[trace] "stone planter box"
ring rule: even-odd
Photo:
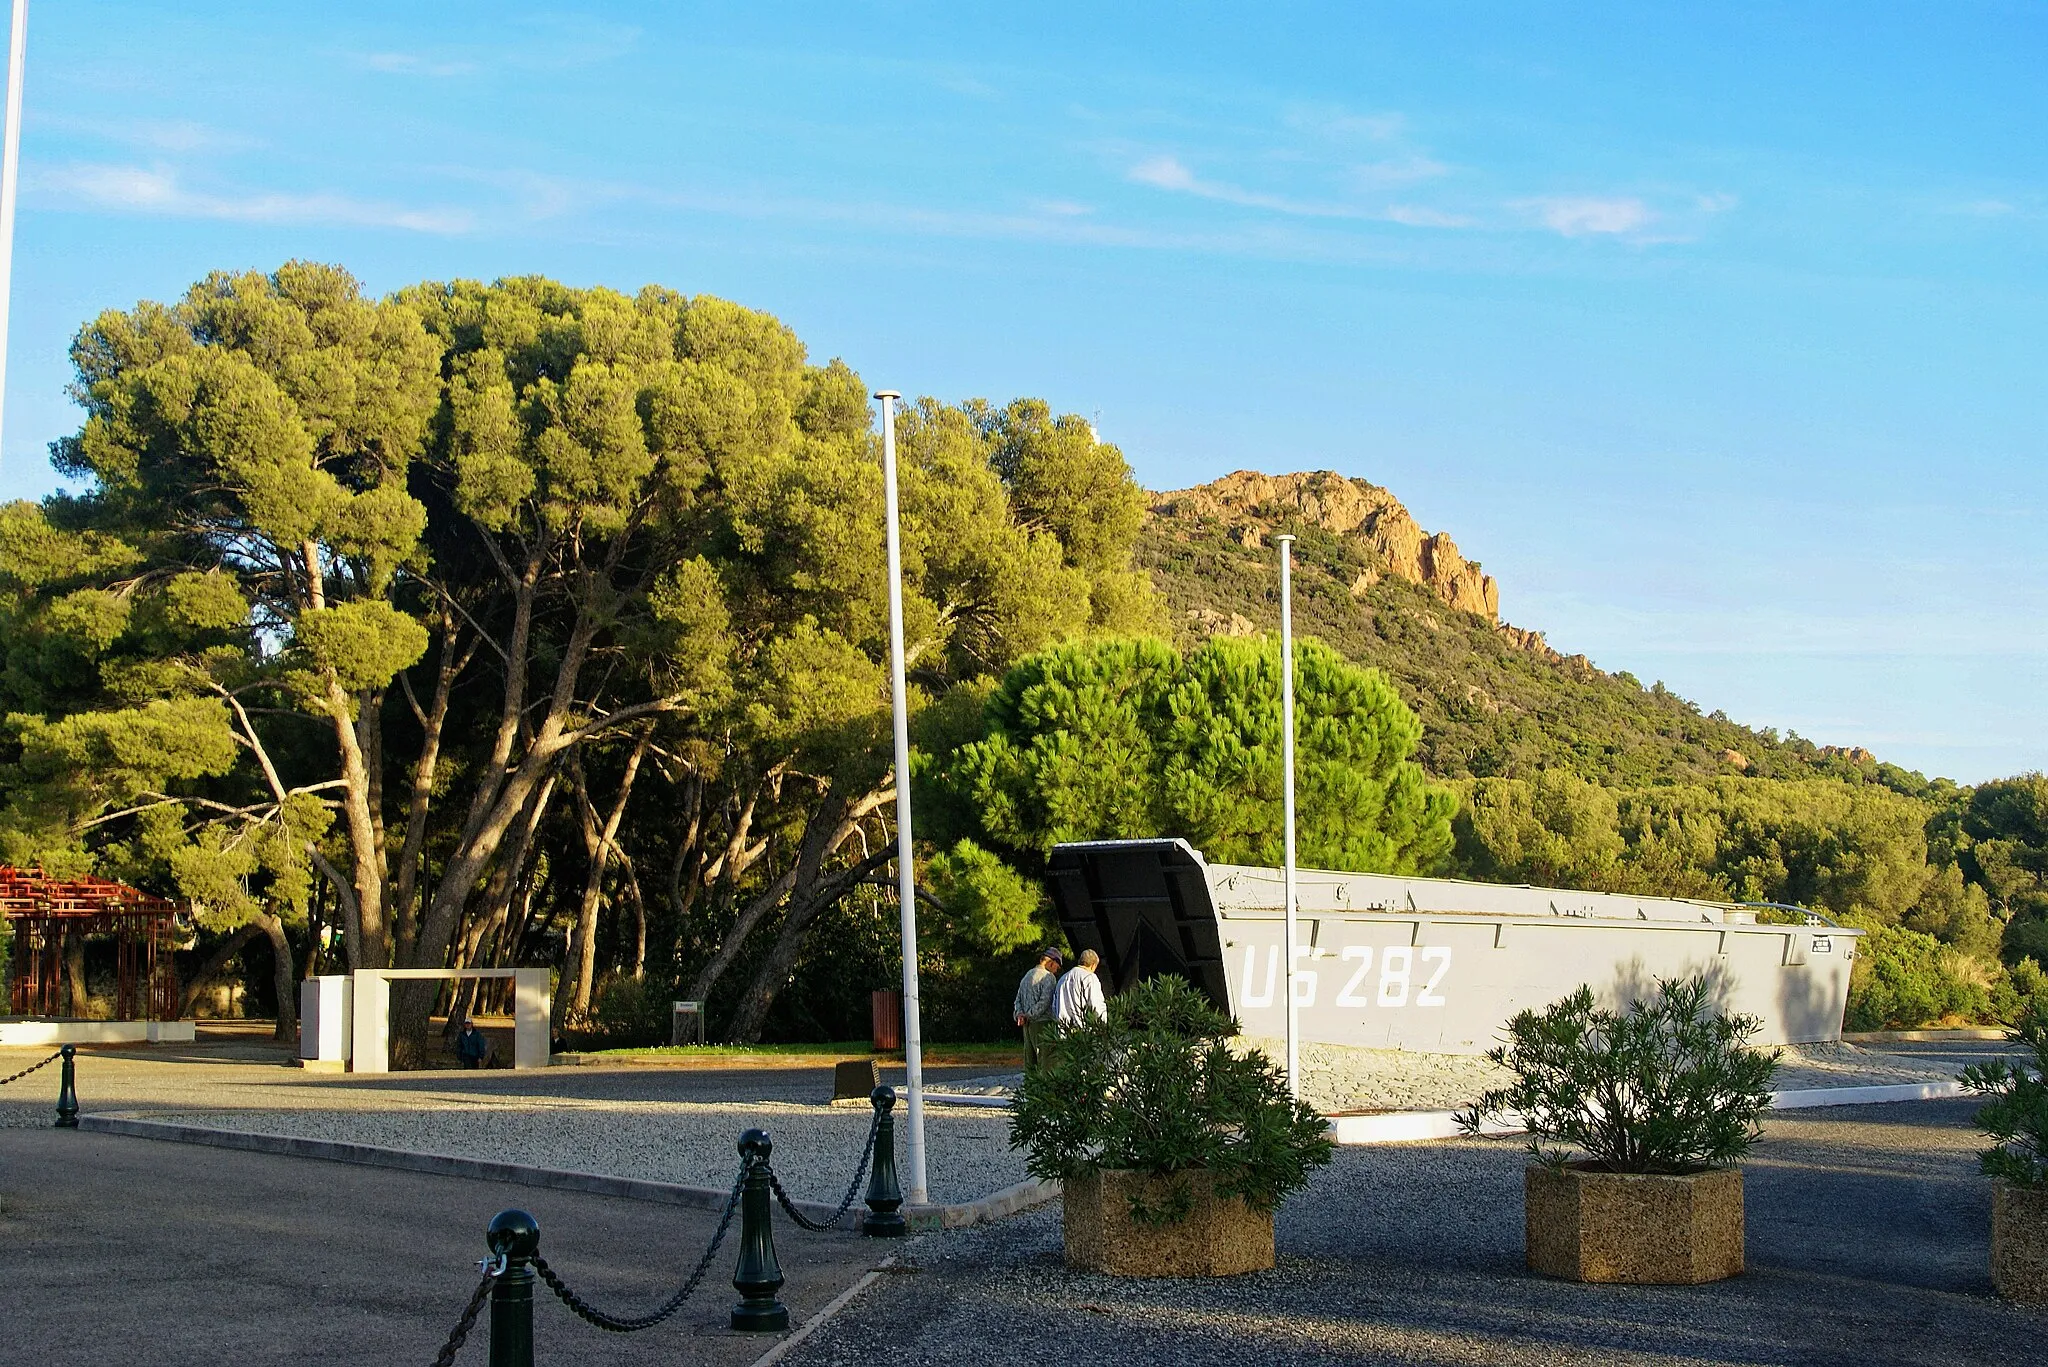
[[[1075,1268],[1123,1276],[1154,1277],[1225,1276],[1273,1268],[1275,1260],[1273,1216],[1250,1209],[1239,1197],[1220,1198],[1213,1192],[1213,1179],[1204,1172],[1187,1172],[1168,1177],[1112,1169],[1065,1181],[1063,1191],[1063,1231],[1066,1263]],[[1193,1207],[1185,1218],[1159,1226],[1138,1221],[1131,1216],[1131,1197],[1150,1209],[1170,1208],[1177,1189],[1186,1189]]]
[[[1744,1269],[1744,1222],[1741,1172],[1730,1168],[1681,1176],[1616,1174],[1572,1165],[1560,1170],[1532,1164],[1525,1173],[1526,1258],[1528,1267],[1539,1274],[1584,1282],[1659,1284],[1700,1284],[1739,1275]]]
[[[2048,1191],[2034,1190],[2000,1182],[1994,1190],[1990,1261],[1992,1281],[1999,1294],[2014,1301],[2031,1304],[2048,1304]]]

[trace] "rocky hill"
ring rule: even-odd
[[[1138,550],[1184,639],[1277,629],[1277,585],[1270,542],[1280,530],[1297,535],[1296,624],[1355,658],[1385,670],[1424,722],[1423,761],[1439,777],[1525,776],[1545,768],[1564,767],[1602,784],[1629,785],[1743,775],[1909,783],[1916,778],[1881,764],[1866,750],[1825,747],[1707,713],[1657,683],[1645,688],[1632,674],[1601,671],[1582,655],[1561,655],[1538,632],[1499,621],[1497,584],[1444,533],[1423,530],[1392,492],[1327,470],[1274,476],[1242,471],[1199,487],[1155,495]]]

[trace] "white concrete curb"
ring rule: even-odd
[[[787,1337],[777,1343],[755,1360],[751,1367],[772,1367],[805,1341],[854,1299],[881,1278],[896,1263],[893,1256],[863,1274],[859,1279]]]

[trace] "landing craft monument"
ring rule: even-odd
[[[1397,876],[1300,870],[1298,876],[1298,1016],[1302,1040],[1330,1045],[1462,1054],[1480,1054],[1498,1042],[1505,1022],[1523,1008],[1539,1009],[1587,983],[1605,1003],[1627,998],[1659,979],[1704,972],[1720,991],[1722,1007],[1761,1018],[1758,1045],[1838,1041],[1859,933],[1807,912],[1804,924],[1759,924],[1755,907],[1740,904]],[[1116,990],[1156,974],[1177,973],[1197,985],[1251,1035],[1280,1036],[1284,1030],[1282,951],[1283,879],[1278,869],[1210,863],[1181,839],[1064,843],[1050,853],[1047,881],[1063,928],[1075,947],[1097,949],[1108,981]]]

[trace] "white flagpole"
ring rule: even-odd
[[[13,0],[10,36],[4,132],[4,156],[0,156],[0,431],[4,431],[8,321],[11,310],[11,275],[16,207],[25,69],[27,0]]]
[[[883,441],[897,829],[897,856],[902,955],[902,998],[907,1091],[907,1155],[909,1180],[905,1194],[906,1205],[917,1206],[928,1203],[924,1124],[915,887],[912,840],[909,749],[894,407],[900,393],[880,390],[875,397],[881,401]]]
[[[1291,547],[1295,538],[1289,534],[1277,537],[1280,561],[1281,683],[1283,734],[1284,897],[1285,1015],[1285,1068],[1290,1098],[1299,1099],[1298,1006],[1296,991],[1297,904],[1294,685],[1293,639],[1291,617]]]

